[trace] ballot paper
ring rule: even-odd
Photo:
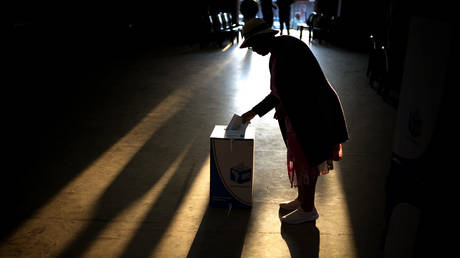
[[[234,138],[239,138],[244,137],[246,129],[247,128],[249,124],[248,122],[244,123],[243,124],[243,119],[240,115],[234,114],[231,120],[228,124],[226,129],[225,130],[225,137]]]

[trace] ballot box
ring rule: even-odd
[[[255,128],[252,126],[247,126],[243,132],[238,133],[226,131],[227,126],[223,125],[216,125],[210,137],[210,205],[216,207],[229,207],[227,206],[248,208],[252,206],[253,194],[254,153],[255,133]]]

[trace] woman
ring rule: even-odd
[[[278,120],[281,132],[287,148],[287,162],[289,178],[293,187],[298,187],[298,197],[294,200],[280,204],[281,209],[293,211],[282,217],[282,221],[287,223],[296,224],[314,220],[319,216],[314,206],[315,189],[317,177],[321,174],[327,174],[332,167],[332,160],[339,161],[342,156],[342,145],[348,138],[348,134],[341,104],[336,92],[330,85],[313,54],[305,43],[291,36],[283,36],[275,37],[277,31],[272,29],[261,19],[254,19],[246,24],[243,30],[245,39],[240,48],[250,47],[255,52],[264,56],[271,53],[269,66],[271,77],[270,89],[271,93],[263,100],[242,116],[245,121],[251,121],[257,114],[261,117],[272,109],[276,108],[275,118]]]

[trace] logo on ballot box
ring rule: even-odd
[[[235,182],[239,184],[243,184],[243,183],[251,181],[251,168],[249,168],[241,164],[240,165],[233,167],[230,170],[230,177],[231,181]]]

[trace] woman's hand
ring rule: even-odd
[[[251,121],[255,116],[256,114],[256,112],[252,110],[251,110],[247,112],[242,115],[243,123],[247,123]]]

